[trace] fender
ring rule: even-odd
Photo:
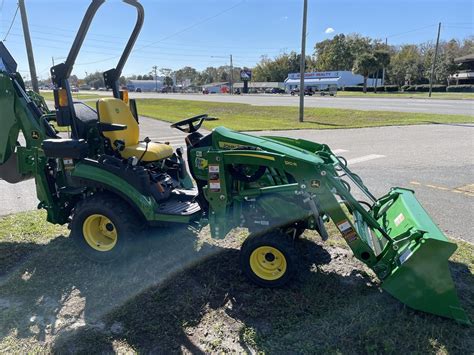
[[[80,162],[75,165],[75,169],[71,172],[71,176],[75,184],[78,184],[79,186],[100,187],[110,191],[118,195],[128,202],[135,210],[140,215],[148,221],[152,221],[154,218],[154,211],[156,211],[158,206],[153,197],[144,195],[140,191],[123,179],[114,174],[103,169],[102,168],[81,162]]]

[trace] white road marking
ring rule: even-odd
[[[347,150],[343,149],[335,149],[331,151],[335,154],[337,154],[347,152],[348,152]]]
[[[367,155],[351,159],[348,160],[348,164],[349,166],[352,165],[359,163],[368,161],[385,157],[384,155],[372,154],[368,155]]]

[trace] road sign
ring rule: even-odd
[[[242,81],[250,81],[251,79],[252,73],[250,69],[242,69],[240,72],[240,77]]]

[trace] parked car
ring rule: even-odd
[[[272,94],[281,94],[285,93],[285,90],[281,88],[272,88],[271,91]]]
[[[79,92],[79,88],[75,86],[71,86],[71,92]]]
[[[334,91],[320,91],[320,96],[335,96],[336,94],[336,92]]]
[[[304,95],[307,96],[312,96],[314,92],[313,92],[312,88],[306,88],[304,92]],[[291,90],[290,94],[293,96],[298,95],[299,95],[300,91],[297,87],[296,89]]]
[[[207,89],[203,89],[202,92],[202,94],[209,94],[209,90]]]
[[[138,87],[138,88],[135,89],[135,92],[141,93],[142,91],[142,89]]]

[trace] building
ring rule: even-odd
[[[362,75],[354,74],[350,71],[326,71],[324,72],[315,72],[305,73],[305,87],[315,90],[323,90],[336,86],[340,89],[346,86],[352,86],[363,85],[364,79]],[[287,78],[284,82],[287,91],[290,91],[299,87],[300,81],[300,73],[289,73]],[[375,86],[375,78],[368,78],[367,82],[367,86]],[[377,82],[377,86],[383,85],[382,79],[379,78]]]
[[[227,82],[216,82],[214,83],[213,83],[202,85],[202,91],[207,90],[208,93],[228,93],[230,89],[229,88],[229,83]]]
[[[458,64],[458,70],[453,74],[449,76],[448,80],[450,84],[460,85],[467,84],[474,84],[474,53],[465,56],[454,59],[454,63]]]
[[[249,91],[250,93],[255,92],[263,92],[276,88],[284,89],[286,85],[282,82],[255,82],[249,81],[248,84]],[[239,82],[233,84],[234,90],[238,88],[241,92],[243,90],[244,84],[243,82]]]
[[[141,92],[148,92],[161,91],[164,85],[163,84],[162,78],[158,78],[157,81],[153,80],[129,80],[127,83],[127,89],[132,92],[138,91]]]

